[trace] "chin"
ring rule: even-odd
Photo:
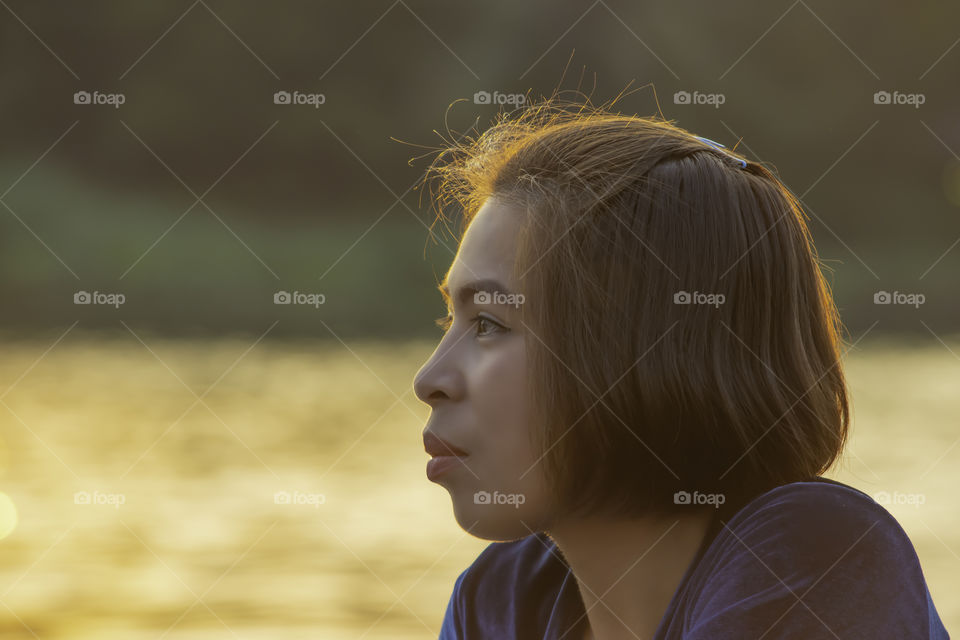
[[[472,494],[464,505],[454,497],[453,503],[455,519],[461,528],[474,537],[481,539],[500,542],[515,541],[544,530],[540,525],[542,520],[541,516],[533,509],[508,505],[474,504]]]

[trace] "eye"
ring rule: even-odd
[[[477,335],[479,336],[488,335],[488,333],[479,331],[480,328],[483,322],[484,323],[497,329],[504,331],[509,331],[507,329],[498,323],[487,317],[483,316],[477,316],[475,319],[478,328]]]
[[[481,331],[482,328],[491,326],[495,329],[506,331],[510,331],[506,327],[485,316],[477,316],[472,320],[477,326],[478,331],[476,333],[477,336],[485,336],[490,334],[490,331]],[[453,319],[450,313],[435,320],[435,324],[444,332],[448,331],[452,325]]]

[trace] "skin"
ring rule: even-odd
[[[533,472],[519,478],[536,460],[526,422],[527,402],[525,345],[519,310],[513,305],[477,304],[470,293],[463,302],[456,297],[465,282],[494,278],[512,293],[518,290],[511,273],[515,258],[515,236],[520,223],[511,210],[485,203],[467,229],[446,279],[452,298],[452,323],[433,353],[414,378],[414,389],[418,397],[433,409],[425,429],[469,454],[459,466],[437,480],[449,491],[458,524],[473,535],[488,540],[517,540],[543,527],[545,492],[541,476]],[[476,504],[473,494],[481,490],[522,497],[523,504]]]
[[[499,541],[516,540],[542,530],[552,538],[575,574],[589,622],[586,638],[605,640],[651,638],[709,526],[710,508],[694,507],[678,516],[631,518],[567,518],[549,497],[531,438],[524,331],[518,308],[509,304],[485,304],[476,302],[472,293],[461,302],[456,295],[467,282],[493,278],[511,292],[520,292],[512,275],[522,214],[493,197],[483,205],[468,228],[446,278],[452,300],[452,324],[413,380],[417,397],[433,409],[425,429],[469,454],[436,481],[449,491],[457,524],[478,538]],[[478,490],[523,497],[500,504],[475,502]]]

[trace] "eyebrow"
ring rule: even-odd
[[[494,279],[480,279],[465,283],[456,293],[457,302],[461,305],[472,302],[473,295],[478,292],[500,293],[511,296],[512,292],[501,283]],[[451,298],[447,281],[446,280],[437,287],[448,307],[450,306]]]

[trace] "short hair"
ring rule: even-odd
[[[514,275],[525,297],[521,314],[524,326],[535,446],[549,490],[566,514],[671,512],[685,507],[677,491],[723,494],[732,501],[824,473],[839,456],[848,434],[849,408],[841,363],[842,327],[805,220],[802,204],[770,170],[725,148],[719,149],[668,120],[619,114],[608,109],[549,98],[498,117],[481,135],[444,146],[426,173],[439,220],[450,207],[462,210],[464,229],[488,197],[513,205],[523,218]]]

